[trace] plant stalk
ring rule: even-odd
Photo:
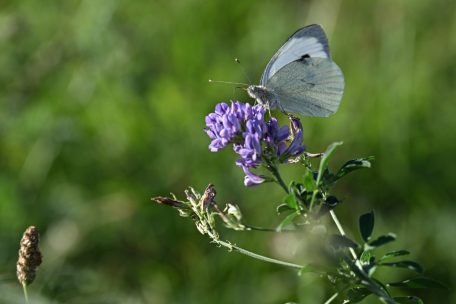
[[[298,229],[281,229],[280,231],[275,228],[257,227],[256,226],[244,225],[245,226],[245,230],[250,231],[254,231],[271,232],[296,232],[300,230]]]
[[[283,188],[286,193],[289,193],[289,190],[285,183],[280,174],[275,166],[268,163],[268,167],[267,165],[268,170],[272,173],[275,178],[277,183]]]
[[[339,294],[337,291],[336,293],[331,296],[328,300],[323,303],[325,304],[329,304],[334,300],[336,299]]]
[[[330,212],[331,216],[337,227],[341,235],[344,236],[346,235],[344,230],[337,217],[334,211],[335,210],[330,210]],[[353,248],[349,247],[349,250],[353,258],[358,266],[359,262],[357,258],[356,252],[355,252]]]
[[[311,200],[309,208],[309,211],[311,211],[313,207],[316,196],[317,195],[319,190],[318,189],[318,188],[314,190],[312,194]]]
[[[24,296],[26,304],[30,304],[28,297],[27,289],[26,284],[22,284]]]
[[[259,260],[284,266],[294,268],[300,270],[304,268],[305,266],[297,264],[287,262],[275,259],[260,255],[244,249],[235,245],[225,242],[221,240],[217,240],[216,243],[225,247],[229,249],[229,250],[233,250],[240,253]]]

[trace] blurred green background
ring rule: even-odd
[[[249,100],[244,92],[229,85],[208,84],[208,78],[248,82],[234,58],[239,57],[251,79],[258,80],[266,63],[291,33],[308,23],[322,23],[328,35],[333,57],[345,74],[346,90],[339,112],[329,119],[303,118],[306,143],[310,152],[323,151],[328,144],[342,139],[345,143],[334,160],[333,166],[353,157],[376,155],[374,167],[351,176],[338,185],[336,192],[344,201],[337,211],[348,233],[357,238],[357,216],[374,208],[377,215],[377,233],[396,232],[399,240],[389,248],[410,248],[413,259],[423,264],[427,275],[442,280],[451,290],[429,290],[416,292],[428,303],[456,303],[456,242],[456,186],[456,98],[456,2],[452,0],[413,0],[215,1],[189,0],[175,1],[73,0],[69,1],[1,1],[0,8],[0,303],[24,303],[15,275],[18,243],[26,226],[35,225],[41,230],[44,262],[29,292],[34,303],[279,303],[294,301],[302,303],[322,303],[334,292],[325,281],[314,276],[297,277],[295,271],[263,263],[215,246],[197,232],[192,223],[177,216],[174,210],[151,203],[149,197],[173,192],[180,196],[189,184],[202,191],[209,181],[217,185],[219,202],[236,202],[242,207],[247,223],[271,227],[280,222],[274,210],[282,195],[279,187],[244,188],[242,171],[233,164],[236,157],[231,151],[209,153],[207,136],[202,132],[205,117],[218,101]],[[303,235],[280,235],[222,230],[223,238],[261,254],[305,264],[301,249],[310,246]],[[299,178],[301,172],[287,167],[286,178]],[[411,275],[397,270],[394,281]],[[373,298],[365,303],[379,303]]]

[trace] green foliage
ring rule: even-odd
[[[221,240],[213,216],[218,215],[227,228],[238,230],[269,230],[265,228],[253,227],[242,222],[242,216],[239,207],[233,208],[226,207],[222,212],[215,199],[215,189],[213,185],[209,185],[202,196],[191,188],[186,191],[187,201],[180,201],[175,198],[168,198],[158,197],[153,199],[159,203],[177,208],[181,215],[190,215],[199,231],[203,234],[209,236],[214,243],[264,261],[300,269],[298,274],[313,273],[326,278],[335,288],[338,292],[326,302],[331,303],[337,296],[343,297],[344,303],[356,303],[364,300],[367,296],[372,295],[384,303],[395,304],[403,302],[410,303],[420,303],[420,299],[412,296],[406,297],[394,297],[388,287],[417,288],[444,288],[442,284],[437,281],[424,277],[417,277],[393,283],[386,284],[374,276],[379,267],[405,269],[422,274],[424,269],[416,262],[409,260],[402,260],[384,261],[408,255],[410,251],[404,250],[391,251],[378,258],[376,254],[377,249],[386,245],[396,240],[396,235],[392,233],[371,238],[374,231],[375,217],[373,211],[363,214],[359,218],[359,228],[363,243],[362,245],[347,237],[333,210],[340,203],[335,196],[329,196],[329,192],[336,181],[343,177],[348,173],[360,168],[371,168],[368,159],[348,161],[335,175],[328,168],[330,159],[339,143],[329,145],[325,153],[319,154],[320,160],[318,169],[314,170],[308,154],[302,154],[299,164],[304,165],[305,172],[302,183],[291,182],[288,187],[284,187],[284,182],[280,174],[279,168],[268,162],[269,170],[274,173],[275,182],[287,193],[282,202],[277,208],[279,214],[284,212],[288,213],[274,231],[279,232],[289,231],[289,227],[293,226],[292,232],[298,230],[304,225],[310,232],[322,226],[320,220],[329,210],[340,234],[326,236],[326,228],[319,234],[326,237],[325,242],[319,239],[317,244],[310,244],[329,258],[326,266],[320,267],[310,263],[305,266],[299,265],[262,256],[227,242]],[[229,215],[230,209],[234,210],[235,217]],[[329,247],[320,246],[327,242]],[[313,206],[320,209],[315,212]]]

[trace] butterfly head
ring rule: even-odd
[[[272,90],[266,88],[266,87],[259,85],[251,85],[247,87],[247,92],[250,97],[256,100],[256,102],[269,108],[274,108],[277,102],[277,97]]]

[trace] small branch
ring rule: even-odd
[[[301,229],[284,229],[280,230],[280,231],[275,228],[257,227],[256,226],[244,225],[247,231],[255,231],[272,232],[276,232],[280,233],[285,232],[292,232],[301,231]]]
[[[293,268],[300,270],[306,266],[291,263],[263,256],[249,251],[232,244],[219,240],[214,242],[225,247],[229,249],[251,257],[260,260],[267,262],[276,264]]]

